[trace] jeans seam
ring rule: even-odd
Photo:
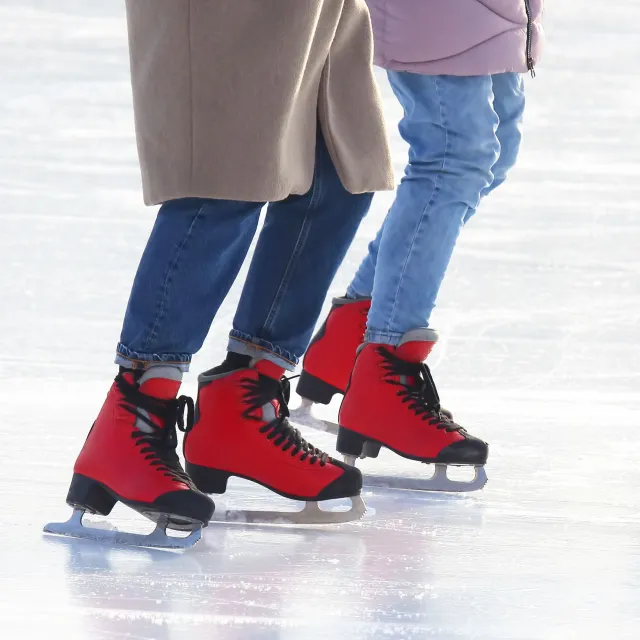
[[[154,322],[144,343],[144,350],[149,353],[149,348],[150,342],[156,338],[156,329],[164,316],[165,302],[168,296],[168,289],[172,280],[171,276],[175,271],[180,257],[188,240],[191,236],[194,226],[200,215],[205,205],[203,203],[195,214],[187,232],[182,240],[178,245],[175,253],[166,271],[157,313]]]
[[[415,246],[415,242],[425,217],[426,212],[432,205],[436,196],[440,192],[441,173],[445,169],[448,151],[449,139],[444,112],[443,102],[438,85],[438,80],[437,76],[433,76],[434,85],[438,99],[441,125],[444,131],[445,136],[445,140],[442,164],[439,172],[436,176],[432,193],[428,201],[424,207],[415,229],[400,276],[393,303],[387,324],[387,331],[392,331],[391,327],[395,318],[397,307],[397,303],[403,279],[405,274],[413,251]]]
[[[312,193],[293,252],[288,263],[264,324],[261,331],[269,331],[275,321],[279,309],[280,303],[291,280],[291,274],[299,256],[303,249],[309,234],[309,213],[317,204],[318,194],[321,190],[321,171],[316,171],[316,175],[313,181],[312,189]]]

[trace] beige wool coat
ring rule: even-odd
[[[373,49],[370,19],[364,0],[126,0],[135,118],[145,202],[150,205],[186,196],[261,202],[280,200],[292,194],[305,194],[312,185],[317,126],[318,122],[341,180],[348,191],[358,193],[394,188],[381,104],[371,65]]]

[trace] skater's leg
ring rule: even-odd
[[[467,77],[437,76],[390,72],[389,76],[393,89],[404,107],[405,114],[400,126],[401,133],[410,145],[409,163],[393,204],[388,214],[380,242],[376,265],[372,305],[368,321],[367,339],[372,342],[397,345],[405,332],[413,328],[426,326],[459,233],[468,210],[477,207],[482,191],[493,182],[491,168],[498,158],[499,145],[495,132],[498,125],[498,117],[493,106],[492,80],[490,76]]]
[[[516,163],[522,137],[522,126],[525,104],[524,81],[521,73],[503,73],[492,76],[493,106],[499,120],[496,134],[499,144],[499,155],[491,170],[494,179],[480,193],[480,201],[505,182],[508,173]],[[369,245],[367,253],[347,291],[347,296],[353,298],[363,298],[372,296],[375,271],[381,239],[384,231],[386,218],[375,238]],[[476,207],[468,207],[463,220],[465,224],[477,211]]]
[[[381,228],[375,240],[370,244],[368,254],[361,265],[345,296],[334,300],[330,314],[314,337],[310,346],[305,355],[302,373],[296,391],[304,398],[313,402],[328,404],[336,393],[344,393],[354,364],[356,350],[363,339],[366,328],[366,319],[370,306],[378,244],[382,233]],[[307,416],[307,408],[303,407],[299,417],[304,420]]]
[[[118,499],[154,519],[162,519],[175,528],[190,528],[207,523],[213,511],[212,501],[197,490],[184,472],[174,450],[177,444],[176,425],[182,425],[184,411],[190,407],[190,399],[177,397],[183,371],[188,368],[191,357],[201,346],[214,315],[234,280],[250,245],[259,217],[261,204],[194,199],[168,202],[161,208],[136,275],[127,310],[116,362],[123,366],[117,377],[76,461],[67,501],[76,508],[107,515]],[[190,409],[187,413],[187,429],[192,414]]]
[[[482,191],[489,189],[493,179],[491,168],[498,156],[499,144],[495,134],[498,117],[492,106],[492,80],[490,76],[475,78],[431,77],[408,73],[392,74],[389,79],[405,109],[405,116],[400,126],[401,133],[410,144],[410,162],[394,203],[347,290],[347,298],[357,299],[358,309],[339,299],[305,357],[303,371],[297,392],[312,402],[328,403],[335,393],[344,393],[354,364],[356,350],[362,340],[362,317],[368,313],[368,340],[397,345],[405,331],[418,326],[426,326],[460,229],[479,201]],[[370,311],[369,299],[373,295]]]
[[[437,339],[436,333],[426,327],[459,233],[470,212],[476,209],[483,192],[491,187],[494,177],[492,171],[499,157],[500,146],[496,133],[498,125],[491,77],[420,76],[408,73],[389,73],[391,83],[406,112],[399,129],[410,146],[410,161],[378,242],[369,253],[376,257],[372,301],[367,324],[366,344],[359,352],[340,411],[337,449],[354,460],[363,453],[374,457],[383,445],[409,459],[439,465],[432,479],[425,479],[421,486],[430,490],[474,490],[482,487],[487,478],[479,470],[474,481],[460,484],[447,479],[444,467],[450,464],[483,467],[489,451],[486,443],[470,435],[442,410],[434,382],[427,366],[423,364]]]
[[[322,137],[319,131],[316,152],[316,166],[313,187],[304,196],[292,196],[283,201],[270,204],[239,304],[229,342],[229,350],[243,354],[265,357],[279,363],[284,368],[292,370],[307,346],[330,285],[353,239],[362,219],[370,207],[372,194],[350,194],[342,185]]]
[[[500,144],[500,153],[498,159],[492,168],[493,180],[491,184],[482,191],[481,200],[491,193],[505,182],[509,172],[515,165],[518,157],[522,135],[522,127],[525,104],[524,77],[518,73],[503,73],[492,76],[492,82],[494,97],[493,105],[499,119],[499,123],[496,134]],[[476,208],[470,208],[465,217],[465,223],[476,213]]]
[[[302,378],[297,391],[310,400],[327,403],[336,392],[344,393],[355,359],[355,350],[360,343],[359,330],[361,317],[342,305],[335,305],[322,331],[305,356]],[[483,198],[504,182],[509,171],[516,162],[521,139],[522,118],[525,104],[522,74],[506,73],[492,76],[494,110],[500,119],[496,133],[500,146],[499,158],[492,167],[493,181],[482,190],[481,198]],[[386,219],[375,239],[370,243],[368,251],[347,292],[349,298],[365,298],[371,295],[380,243],[385,227]],[[476,212],[476,207],[468,207],[463,222],[467,221]],[[368,300],[361,300],[360,304],[368,310]],[[351,359],[347,360],[345,353],[352,353]]]
[[[193,353],[200,349],[215,315],[237,275],[249,248],[257,227],[262,204],[204,199],[183,199],[169,202],[163,205],[159,212],[136,275],[126,313],[116,360],[118,364],[133,368],[141,368],[151,363],[170,363],[187,371]]]
[[[287,420],[288,384],[280,380],[286,369],[291,369],[305,350],[330,284],[371,202],[371,194],[353,195],[346,191],[339,179],[323,141],[319,135],[313,186],[307,194],[270,205],[252,262],[231,333],[227,360],[220,366],[199,376],[197,423],[186,437],[184,449],[188,472],[200,489],[209,493],[224,493],[230,476],[239,476],[255,481],[289,498],[312,501],[352,497],[354,506],[353,512],[323,515],[316,511],[310,516],[315,521],[327,522],[354,518],[362,515],[362,503],[358,497],[362,484],[361,474],[355,469],[332,459],[305,441]]]

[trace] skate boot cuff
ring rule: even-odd
[[[250,356],[229,351],[223,363],[200,374],[198,378],[198,382],[206,382],[240,369],[250,368],[251,358]]]
[[[228,352],[226,359],[222,364],[214,368],[201,373],[198,377],[198,382],[201,384],[207,383],[242,369],[255,369],[260,373],[275,380],[279,380],[285,374],[285,369],[274,363],[265,359],[253,359],[247,355]]]
[[[286,370],[275,363],[265,359],[251,360],[251,367],[258,371],[260,373],[275,380],[280,380],[283,376]]]
[[[430,354],[438,339],[438,333],[432,329],[426,328],[420,328],[408,331],[404,334],[398,346],[396,347],[395,352],[398,357],[409,362],[424,362]]]
[[[358,303],[371,303],[371,297],[363,297],[353,298],[345,296],[343,297],[337,297],[332,299],[332,307],[343,306]]]
[[[144,371],[137,382],[141,385],[150,380],[160,378],[177,382],[182,382],[183,374],[179,368],[169,365],[154,365]]]

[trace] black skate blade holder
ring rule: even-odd
[[[199,525],[195,525],[189,535],[182,537],[170,536],[166,533],[169,517],[159,517],[155,530],[149,534],[128,533],[113,529],[107,529],[85,526],[82,521],[86,510],[75,508],[68,521],[60,523],[53,522],[46,525],[43,529],[44,533],[113,544],[171,550],[179,550],[193,547],[201,538],[203,528]]]

